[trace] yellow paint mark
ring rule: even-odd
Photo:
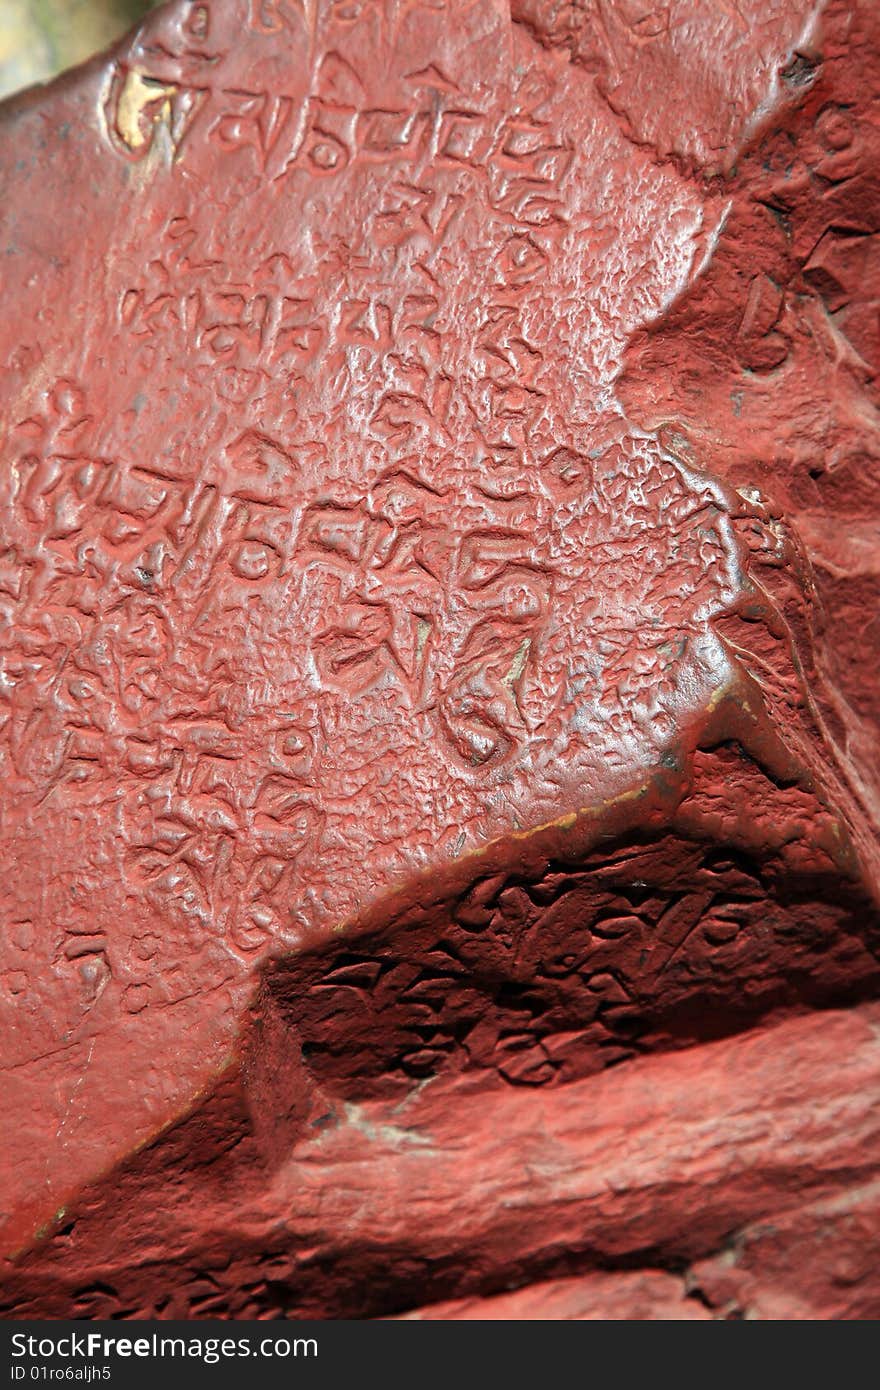
[[[733,687],[731,681],[727,681],[714,689],[708,701],[706,707],[706,714],[710,714],[714,712],[722,702],[725,699],[731,695]]]
[[[142,148],[148,139],[141,125],[141,117],[146,109],[164,97],[164,101],[152,114],[153,126],[160,120],[170,123],[171,111],[170,98],[176,91],[176,87],[165,85],[134,70],[128,70],[117,104],[116,124],[120,137],[132,151]]]
[[[526,664],[531,644],[531,639],[525,638],[515,654],[509,670],[503,679],[503,683],[512,686],[521,676]]]
[[[647,788],[647,784],[640,784],[640,785],[622,792],[610,798],[606,798],[602,803],[604,807],[608,807],[633,800],[637,800],[641,798],[646,794]],[[587,813],[588,808],[582,808],[584,813]]]

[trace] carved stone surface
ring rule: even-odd
[[[472,1316],[452,1301],[520,1289],[496,1316],[880,1316],[880,1290],[867,1264],[844,1296],[807,1248],[818,1223],[857,1265],[843,1209],[877,1242],[876,1009],[854,1007],[878,990],[878,469],[880,20],[870,0],[745,0],[738,6],[537,0],[174,0],[109,57],[0,109],[5,315],[0,331],[3,863],[3,1306],[13,1316],[387,1315],[437,1302],[425,1316]]]

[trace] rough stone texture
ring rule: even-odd
[[[876,1167],[880,1129],[880,1005],[806,1016],[675,1053],[657,1053],[563,1086],[489,1088],[471,1076],[443,1077],[406,1097],[350,1102],[318,1097],[299,1141],[278,1158],[249,1123],[248,1093],[233,1070],[190,1116],[85,1193],[52,1237],[18,1264],[15,1311],[43,1315],[170,1317],[186,1312],[207,1316],[373,1316],[405,1309],[417,1290],[428,1300],[489,1291],[590,1268],[656,1268],[660,1260],[687,1276],[687,1288],[727,1315],[749,1315],[753,1290],[773,1289],[781,1251],[795,1244],[794,1260],[784,1254],[791,1302],[817,1297],[819,1308],[857,1307],[871,1318],[880,1312],[880,1268],[859,1229],[870,1225],[871,1207],[857,1214]],[[856,1208],[850,1263],[840,1278],[839,1258],[801,1274],[800,1249],[823,1241],[812,1212],[831,1197],[845,1214]],[[639,1308],[643,1285],[617,1288],[616,1307]],[[745,1214],[771,1226],[729,1240]],[[607,1283],[593,1291],[597,1303],[608,1296]],[[704,1267],[700,1256],[718,1251],[720,1258]],[[835,1297],[820,1301],[823,1282]]]
[[[12,1315],[388,1315],[436,1301],[517,1293],[504,1316],[542,1315],[876,1317],[874,1274],[854,1248],[871,1227],[877,1160],[877,1054],[878,917],[877,448],[880,18],[870,0],[725,5],[385,0],[179,0],[154,14],[113,57],[2,108],[3,286],[15,308],[0,325],[3,861],[11,866],[2,917],[4,1309]]]
[[[780,1214],[737,1233],[725,1250],[693,1266],[687,1284],[704,1305],[725,1316],[746,1309],[751,1317],[777,1319],[876,1319],[879,1305],[878,1272],[880,1265],[880,1190],[876,1181],[867,1185],[850,1187],[843,1181],[834,1196],[790,1213]]]
[[[644,1272],[594,1273],[580,1277],[541,1282],[510,1293],[480,1298],[452,1301],[402,1315],[406,1320],[691,1320],[707,1319],[712,1316],[702,1304],[686,1296],[683,1280],[659,1271]]]

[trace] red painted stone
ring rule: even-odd
[[[713,1316],[702,1303],[686,1295],[683,1279],[660,1271],[592,1273],[578,1277],[540,1282],[509,1293],[451,1301],[402,1315],[402,1319],[414,1320],[706,1320]]]
[[[828,1094],[863,1112],[876,1081],[871,1013],[776,1021],[878,992],[877,442],[880,22],[870,2],[701,4],[564,6],[551,1],[174,0],[109,57],[0,108],[5,316],[0,332],[3,861],[9,865],[0,934],[4,1031],[2,1305],[13,1316],[379,1315],[563,1279],[574,1307],[645,1308],[645,1283],[593,1285],[594,1265],[645,1257],[651,1280],[692,1261],[712,1314],[876,1316],[876,1290],[843,1301],[803,1265],[796,1238],[758,1251],[718,1294],[714,1272],[730,1233],[822,1201],[877,1171],[876,1136],[867,1118],[856,1139]],[[718,1088],[724,1160],[706,1176],[677,1132],[677,1110],[708,1115]],[[584,1106],[640,1195],[607,1212]],[[792,1086],[812,1116],[813,1139],[777,1158]],[[587,1176],[570,1206],[555,1151]]]
[[[829,1198],[858,1202],[866,1185],[875,1184],[880,1125],[880,1004],[812,1014],[678,1052],[657,1053],[561,1086],[488,1086],[472,1076],[448,1072],[402,1099],[392,1095],[352,1103],[327,1095],[297,1142],[279,1161],[249,1123],[248,1096],[233,1072],[193,1114],[85,1192],[51,1237],[18,1264],[15,1283],[16,1311],[56,1316],[75,1302],[81,1316],[371,1316],[406,1310],[416,1302],[499,1292],[581,1269],[669,1265],[686,1273],[685,1287],[725,1314],[748,1313],[752,1266],[744,1260],[737,1293],[710,1280],[701,1262],[705,1252],[725,1252],[740,1225],[804,1219]],[[860,1257],[862,1315],[875,1316],[880,1302],[876,1262]],[[802,1272],[794,1259],[788,1269],[792,1289],[833,1279],[833,1270]],[[631,1287],[625,1295],[633,1308],[644,1291]],[[753,1262],[761,1278],[760,1249]]]

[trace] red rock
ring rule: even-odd
[[[700,1302],[686,1297],[682,1279],[657,1271],[639,1272],[597,1273],[577,1278],[546,1281],[510,1292],[489,1297],[452,1301],[403,1315],[406,1319],[429,1320],[701,1320],[712,1316]]]
[[[876,1319],[880,1305],[880,1192],[877,1181],[849,1188],[843,1180],[834,1196],[748,1227],[736,1234],[724,1249],[689,1270],[688,1287],[720,1316],[781,1320],[852,1319]]]
[[[490,1294],[501,1288],[617,1264],[656,1270],[657,1254],[679,1270],[728,1246],[731,1234],[762,1219],[778,1220],[872,1180],[880,1137],[880,1004],[858,1010],[814,1014],[678,1053],[656,1054],[566,1085],[531,1088],[462,1077],[427,1083],[402,1100],[393,1096],[354,1103],[316,1095],[283,1161],[267,1149],[250,1116],[248,1078],[234,1073],[184,1121],[83,1194],[53,1235],[20,1261],[8,1284],[11,1309],[20,1315],[153,1316],[378,1316],[430,1301]]]
[[[871,3],[749,3],[713,14],[692,0],[651,8],[494,0],[302,6],[292,0],[175,0],[107,58],[0,108],[7,312],[0,334],[3,861],[11,865],[0,933],[0,1005],[4,1026],[3,1278],[9,1310],[257,1314],[282,1306],[365,1315],[579,1273],[566,1258],[708,1259],[728,1233],[807,1200],[831,1200],[847,1162],[868,1182],[876,1162],[861,1072],[832,1055],[835,1027],[872,1072],[863,1015],[763,1026],[789,1013],[854,1003],[878,991],[877,573],[877,155],[880,21]],[[699,1069],[723,1055],[757,1072],[727,1077],[722,1119],[745,1107],[708,1185],[672,1114],[651,1109],[640,1088],[703,1099]],[[750,1126],[773,1126],[793,1076],[820,1107],[835,1087],[863,1128],[843,1134],[830,1111],[813,1140],[765,1153]],[[585,1173],[574,1235],[542,1178],[521,1192],[524,1154],[571,1123],[571,1170]],[[398,1107],[424,1106],[450,1164],[441,1172],[397,1145]],[[601,1107],[602,1145],[618,1144],[622,1197],[601,1187],[592,1136],[568,1115],[584,1096]],[[174,1220],[139,1226],[136,1193],[161,1190]],[[506,1212],[527,1195],[533,1224],[508,1234]],[[632,1170],[622,1155],[647,1126],[653,1148]],[[492,1171],[489,1207],[469,1155],[472,1142]],[[714,1053],[706,1041],[756,1026],[759,1031]],[[808,1289],[803,1306],[843,1307]],[[366,1293],[348,1265],[361,1248]]]

